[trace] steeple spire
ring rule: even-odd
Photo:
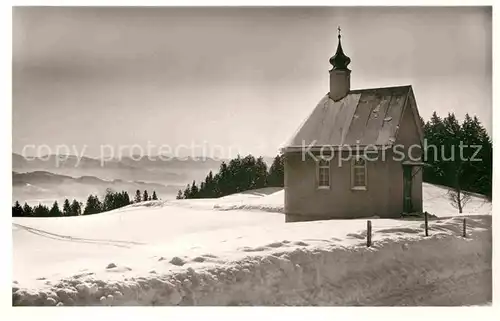
[[[334,56],[330,58],[329,63],[333,66],[332,70],[350,70],[346,67],[350,64],[351,59],[347,56],[344,54],[341,43],[341,31],[340,26],[337,28],[338,32],[338,44],[336,52]]]
[[[337,101],[342,99],[347,96],[350,91],[350,75],[351,71],[347,67],[351,61],[350,58],[345,55],[342,49],[341,42],[341,30],[338,26],[338,43],[337,50],[334,56],[329,60],[333,67],[329,72],[330,76],[330,89],[329,96],[332,100]]]

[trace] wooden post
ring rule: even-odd
[[[425,226],[425,235],[427,238],[428,234],[428,215],[427,211],[424,212]]]
[[[367,247],[370,247],[372,242],[372,229],[371,222],[369,219],[367,222]]]
[[[464,238],[467,237],[466,230],[466,218],[464,218],[463,221],[463,236]]]

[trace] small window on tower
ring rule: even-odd
[[[318,188],[321,189],[329,189],[330,187],[330,162],[327,160],[322,159],[318,161],[318,168],[317,172],[318,180]]]

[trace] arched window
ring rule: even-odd
[[[352,163],[351,168],[352,166],[351,175],[351,185],[352,189],[365,190],[367,186],[367,173],[366,160],[360,156],[356,156],[353,160]]]
[[[318,181],[318,188],[321,189],[329,189],[330,187],[330,163],[328,160],[320,159],[317,163],[318,168],[317,170],[318,178],[317,183]]]

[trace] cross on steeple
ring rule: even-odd
[[[341,42],[341,29],[339,25],[337,29],[338,33],[338,44],[336,52],[334,56],[330,58],[330,62],[335,70],[348,70],[347,66],[348,66],[350,62],[350,58],[343,53]]]

